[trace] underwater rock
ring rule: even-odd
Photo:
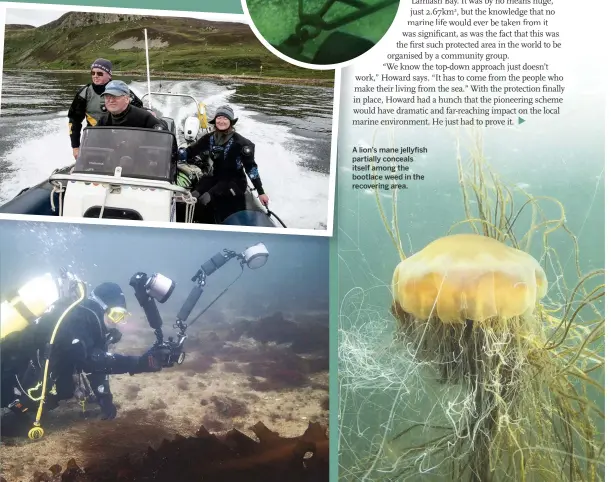
[[[329,341],[329,328],[328,324],[316,322],[309,320],[302,322],[286,319],[282,313],[277,312],[270,316],[264,317],[251,323],[244,335],[262,343],[291,344],[292,350],[297,353],[309,353],[321,351],[328,351]]]
[[[249,321],[243,319],[234,323],[231,328],[229,332],[226,336],[226,341],[238,341],[242,336],[248,330],[250,323]]]
[[[193,437],[177,436],[171,441],[165,438],[157,450],[149,447],[140,459],[127,456],[118,457],[114,460],[107,460],[99,466],[92,465],[81,469],[72,458],[63,473],[58,465],[51,466],[48,473],[37,473],[32,482],[58,482],[177,481],[202,480],[206,477],[212,480],[283,482],[323,482],[328,480],[329,460],[329,442],[326,428],[319,424],[310,422],[303,435],[292,438],[283,437],[267,428],[261,421],[250,429],[257,435],[258,441],[252,439],[234,428],[222,437],[210,434],[203,425]],[[0,482],[9,482],[1,477]]]
[[[250,412],[246,404],[246,403],[228,396],[219,396],[214,395],[210,399],[218,413],[226,418],[233,418],[245,416]]]

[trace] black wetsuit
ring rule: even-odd
[[[103,115],[107,112],[102,94],[104,93],[106,84],[100,86],[93,84],[87,84],[79,89],[68,111],[69,127],[69,131],[72,148],[79,148],[83,120],[86,120],[88,126],[95,126]],[[130,90],[130,104],[141,108],[143,105],[142,101]]]
[[[197,205],[194,214],[194,221],[201,223],[222,223],[230,214],[246,209],[246,201],[245,197],[248,187],[246,175],[250,178],[259,195],[265,194],[255,159],[255,144],[231,128],[228,133],[215,132],[206,134],[195,143],[187,148],[187,162],[197,165],[210,159],[212,163],[212,176],[202,178],[194,188],[200,195],[207,192],[211,195],[212,201],[208,206]]]
[[[49,373],[55,385],[56,394],[49,394],[45,402],[46,410],[53,409],[59,401],[74,397],[74,387],[73,375],[84,371],[106,418],[113,418],[117,411],[113,404],[113,396],[110,389],[108,375],[112,374],[139,373],[151,371],[159,371],[160,367],[150,365],[152,362],[148,356],[130,356],[107,353],[111,341],[111,335],[104,322],[104,312],[96,302],[86,299],[70,311],[60,324],[51,350]],[[2,406],[6,407],[17,398],[33,412],[37,409],[39,402],[30,400],[27,395],[14,393],[15,388],[26,391],[36,385],[44,377],[44,356],[45,350],[60,317],[68,306],[69,302],[60,302],[38,319],[37,323],[20,332],[10,334],[2,342],[0,351],[2,375],[1,383],[2,395]]]

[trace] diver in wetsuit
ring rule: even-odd
[[[46,386],[50,391],[45,401],[44,408],[47,412],[58,406],[59,401],[70,399],[75,396],[75,380],[84,372],[92,391],[91,397],[100,405],[103,420],[115,418],[117,411],[109,383],[109,374],[132,374],[161,371],[163,358],[168,355],[160,346],[149,350],[141,356],[130,356],[108,353],[109,346],[118,342],[122,336],[115,326],[124,321],[128,315],[125,297],[120,287],[116,283],[106,282],[96,287],[89,296],[69,312],[59,325],[58,321],[71,301],[59,302],[39,318],[34,325],[22,332],[11,333],[2,341],[1,360],[2,379],[0,383],[2,407],[7,407],[19,414],[36,412],[39,402],[28,397],[28,390],[33,391],[32,396],[40,396],[40,383],[43,377],[44,355],[53,332],[58,326],[55,340],[51,347],[49,371],[52,382]]]
[[[80,146],[80,139],[83,120],[86,120],[88,126],[94,126],[106,112],[106,107],[102,96],[108,83],[112,80],[112,64],[109,60],[100,58],[95,60],[91,66],[92,83],[86,85],[80,88],[75,97],[68,111],[69,127],[69,132],[74,159],[78,157]],[[129,89],[130,103],[135,106],[142,107],[144,103]]]
[[[207,170],[206,161],[211,160],[212,175],[201,178],[192,193],[198,200],[194,214],[194,222],[219,224],[232,214],[246,209],[246,193],[248,186],[246,175],[250,178],[263,205],[268,206],[269,198],[264,190],[255,159],[255,145],[248,139],[237,133],[234,127],[238,119],[234,117],[233,109],[229,106],[225,105],[218,108],[210,123],[215,125],[214,131],[203,136],[191,146],[179,150],[179,159],[200,167],[203,171]]]

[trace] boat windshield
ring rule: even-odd
[[[170,132],[150,129],[120,127],[105,127],[87,127],[84,131],[78,158],[73,172],[90,174],[114,176],[116,167],[122,167],[121,177],[140,178],[172,182],[172,153],[174,137]]]

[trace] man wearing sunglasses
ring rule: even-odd
[[[59,401],[74,398],[77,387],[75,382],[84,372],[92,392],[87,394],[100,405],[103,421],[115,418],[117,413],[109,383],[109,374],[132,374],[161,371],[164,359],[168,354],[161,349],[149,350],[142,356],[131,356],[109,353],[109,346],[120,341],[121,335],[116,326],[125,322],[129,315],[124,294],[118,284],[107,282],[99,285],[91,292],[90,296],[74,308],[57,324],[70,302],[58,303],[38,319],[36,324],[10,343],[4,342],[2,362],[3,406],[10,406],[5,387],[10,381],[10,398],[18,398],[22,406],[30,408],[29,413],[35,413],[38,401],[31,403],[26,393],[33,387],[40,386],[44,365],[44,354],[53,333],[57,328],[55,339],[51,347],[49,369],[51,380],[49,387],[56,387],[48,395],[43,408],[47,411],[57,408]],[[15,376],[11,376],[11,372],[22,377],[15,387]],[[17,388],[21,393],[13,392]]]
[[[96,125],[102,116],[107,112],[103,96],[106,86],[112,79],[112,63],[106,59],[100,58],[95,60],[91,66],[91,70],[92,82],[80,88],[73,101],[69,109],[68,115],[69,123],[69,132],[74,159],[78,157],[80,145],[80,140],[83,120],[86,120],[88,126],[92,126]],[[129,94],[131,104],[140,107],[144,106],[142,102],[130,89]]]

